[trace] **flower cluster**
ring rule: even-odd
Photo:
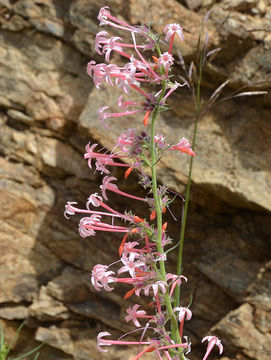
[[[97,89],[103,83],[121,88],[124,94],[117,99],[117,105],[122,110],[118,113],[107,112],[108,105],[99,109],[98,116],[105,127],[109,127],[107,120],[131,114],[142,113],[143,129],[130,128],[122,131],[113,147],[112,151],[97,150],[98,144],[87,144],[84,157],[88,162],[88,166],[105,175],[100,186],[101,194],[95,193],[88,198],[85,209],[78,208],[76,202],[68,202],[65,211],[66,218],[78,213],[83,215],[79,223],[79,232],[82,237],[94,236],[97,231],[124,233],[118,251],[120,259],[110,265],[96,264],[92,270],[91,283],[96,290],[112,291],[117,282],[131,287],[126,293],[124,300],[134,295],[151,297],[152,310],[144,311],[137,303],[127,309],[126,321],[131,322],[141,334],[139,341],[123,341],[124,334],[119,340],[111,340],[105,337],[110,336],[110,332],[100,332],[97,338],[99,352],[105,352],[104,346],[115,345],[138,345],[138,351],[133,360],[137,360],[147,352],[154,352],[159,359],[185,359],[185,354],[190,351],[190,340],[183,334],[184,322],[191,320],[192,314],[190,307],[174,306],[174,292],[187,278],[180,274],[166,273],[166,263],[168,248],[172,241],[167,234],[167,224],[162,218],[171,201],[165,186],[158,186],[156,178],[156,165],[164,152],[173,151],[194,156],[196,156],[187,139],[183,138],[176,144],[168,143],[162,134],[154,134],[154,123],[160,111],[165,109],[167,99],[177,88],[186,85],[171,81],[171,70],[174,60],[172,53],[173,43],[176,36],[183,40],[182,27],[178,24],[169,24],[164,28],[165,40],[168,44],[168,49],[164,53],[160,49],[159,38],[145,26],[132,26],[111,15],[109,7],[102,7],[98,16],[101,26],[107,25],[127,32],[131,37],[131,43],[124,43],[122,38],[114,36],[109,38],[107,31],[101,31],[96,35],[95,48],[98,54],[105,56],[106,62],[110,62],[110,56],[114,51],[128,61],[122,66],[107,63],[98,64],[94,61],[88,62],[87,73],[92,77]],[[125,168],[125,179],[134,170],[138,172],[141,184],[149,191],[147,197],[143,198],[120,190],[116,183],[117,179],[109,174],[114,166]],[[121,213],[107,204],[112,191],[120,196],[146,203],[150,208],[150,219],[143,219],[138,214],[128,213]],[[219,340],[214,336],[207,336],[202,341],[209,341],[206,353],[202,360],[206,360],[213,347],[217,345],[221,354],[223,348]],[[131,89],[141,94],[143,100],[137,103],[123,98],[131,93]],[[150,59],[144,59],[142,51],[156,51]],[[149,84],[151,90],[160,85],[161,89],[155,92],[145,90]],[[150,131],[148,122],[151,117]]]

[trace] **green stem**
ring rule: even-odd
[[[157,159],[156,148],[154,139],[155,133],[155,121],[158,115],[159,111],[159,106],[158,104],[154,110],[151,122],[151,162],[152,184],[152,189],[154,200],[156,213],[157,229],[157,243],[156,241],[157,251],[161,254],[165,254],[162,246],[162,208],[161,199],[157,192],[158,188],[157,184],[156,167]],[[182,341],[178,330],[178,323],[173,311],[171,301],[168,290],[163,296],[165,303],[167,311],[171,320],[172,333],[175,341],[179,343]],[[164,261],[159,261],[159,269],[160,275],[162,280],[166,282],[166,272],[165,265]],[[163,81],[163,87],[160,96],[158,100],[159,105],[165,93],[166,89],[166,81]],[[183,358],[183,349],[178,350]]]
[[[188,178],[185,196],[185,201],[181,227],[180,240],[177,265],[177,275],[181,275],[182,271],[184,238],[186,228],[188,209],[192,176],[193,163],[194,157],[191,155],[190,160]],[[202,50],[200,54],[199,67],[199,74],[197,82],[196,95],[196,103],[195,120],[193,134],[192,147],[193,151],[195,151],[197,132],[198,121],[200,117],[201,109],[201,98],[200,94],[202,77],[202,67],[203,55]],[[180,286],[176,286],[175,293],[174,297],[175,297],[174,305],[176,307],[180,306]]]

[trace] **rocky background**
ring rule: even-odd
[[[67,221],[63,216],[64,204],[71,199],[83,206],[89,194],[97,191],[101,176],[91,172],[82,158],[85,143],[96,140],[103,146],[111,147],[121,127],[142,126],[138,119],[126,118],[110,122],[112,131],[105,131],[97,121],[97,108],[102,105],[114,105],[118,93],[107,87],[98,92],[84,70],[89,60],[103,61],[94,51],[94,37],[98,30],[97,13],[101,6],[110,5],[113,13],[134,24],[152,20],[155,29],[161,31],[166,23],[178,22],[186,28],[185,42],[179,46],[186,61],[195,60],[197,38],[201,20],[213,1],[187,0],[108,0],[0,0],[0,227],[0,316],[7,340],[11,341],[19,324],[25,320],[25,325],[13,351],[13,357],[32,348],[44,340],[48,343],[41,351],[40,360],[127,359],[133,354],[131,349],[114,349],[101,356],[96,349],[96,334],[106,329],[116,336],[130,327],[124,321],[125,309],[132,301],[123,302],[123,294],[128,290],[121,287],[109,294],[95,292],[90,285],[90,270],[98,262],[106,264],[117,258],[118,236],[102,235],[87,239],[80,238],[77,229],[78,218]],[[185,247],[184,273],[190,280],[182,289],[182,301],[185,306],[193,294],[193,318],[185,327],[195,347],[190,359],[200,359],[206,347],[199,344],[202,336],[212,333],[222,338],[225,349],[223,360],[268,360],[271,353],[271,260],[270,220],[271,152],[270,95],[260,97],[238,98],[219,104],[199,123],[197,157],[194,163],[192,198]],[[225,95],[247,84],[250,89],[271,89],[271,0],[215,0],[209,20],[210,48],[221,47],[221,51],[204,73],[203,98],[207,99],[215,88],[229,78]],[[163,131],[172,142],[183,136],[192,137],[194,114],[193,103],[188,91],[182,90],[171,99],[172,110],[164,113],[161,122]],[[158,179],[180,193],[184,193],[188,163],[187,156],[173,156],[162,161]],[[121,171],[115,174],[120,178],[120,186],[123,190],[144,193],[138,187],[133,176],[126,182]],[[116,208],[130,208],[118,197],[111,196]],[[178,221],[169,228],[171,236],[177,236],[180,227]],[[173,211],[179,220],[181,203],[177,201]],[[175,259],[171,256],[172,272]]]

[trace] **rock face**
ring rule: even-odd
[[[124,321],[125,310],[134,300],[123,302],[126,289],[119,287],[116,292],[108,294],[98,293],[91,287],[89,271],[97,263],[109,264],[117,259],[118,236],[100,235],[94,239],[81,239],[76,231],[78,219],[65,220],[63,216],[64,205],[69,199],[83,206],[89,194],[97,191],[101,176],[90,171],[82,157],[85,143],[96,140],[103,146],[112,147],[121,129],[140,125],[137,117],[123,118],[110,122],[111,130],[107,131],[99,124],[96,113],[99,106],[116,106],[117,90],[108,87],[98,91],[84,71],[89,60],[103,61],[94,51],[94,37],[98,30],[97,13],[101,6],[110,5],[113,13],[135,24],[152,20],[155,29],[161,31],[166,23],[179,22],[187,29],[184,43],[179,44],[185,61],[195,60],[197,39],[201,20],[213,1],[184,1],[136,0],[68,0],[0,0],[0,13],[0,231],[0,318],[9,342],[22,320],[27,321],[13,352],[14,356],[35,347],[41,340],[46,342],[39,359],[101,359],[96,347],[96,333],[106,329],[116,336],[131,328]],[[193,319],[186,327],[194,345],[193,359],[199,359],[204,350],[200,344],[201,337],[211,331],[223,338],[225,349],[225,359],[252,360],[268,360],[271,352],[271,291],[270,287],[271,135],[270,114],[271,94],[261,97],[235,98],[217,105],[198,123],[197,157],[194,164],[191,205],[185,247],[184,273],[190,278],[182,293],[184,306],[193,297]],[[271,85],[271,3],[267,0],[215,1],[208,20],[209,46],[222,48],[212,63],[206,67],[203,78],[202,97],[206,102],[214,90],[225,80],[230,79],[225,96],[244,86],[250,89],[269,89]],[[181,137],[192,137],[194,114],[193,102],[187,90],[182,90],[170,100],[171,110],[161,114],[160,123],[166,138],[173,143]],[[188,166],[187,158],[171,156],[160,161],[159,180],[175,191],[184,193]],[[104,359],[128,358],[134,353],[129,349],[114,350],[103,355]],[[121,181],[122,190],[143,193],[132,176],[128,182]],[[111,196],[116,208],[130,208],[118,197]],[[169,228],[172,237],[179,235],[179,221]],[[181,204],[176,204],[172,211],[178,215]],[[174,272],[174,257],[169,259]]]

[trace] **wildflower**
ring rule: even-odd
[[[104,208],[109,211],[110,211],[111,214],[106,214],[113,217],[112,213],[113,214],[118,217],[120,217],[124,219],[129,220],[127,216],[116,211],[102,201],[103,200],[101,196],[100,196],[96,193],[90,195],[86,204],[86,207],[89,211],[89,206],[90,204],[96,207],[98,207],[100,206]],[[102,213],[100,213],[100,215],[105,215]]]
[[[115,113],[103,112],[110,107],[106,106],[104,106],[99,109],[98,114],[100,122],[107,128],[111,128],[103,121],[108,118],[115,118],[123,116],[135,114],[139,112],[138,110],[132,111],[128,111],[120,113]]]
[[[103,288],[107,291],[111,291],[114,289],[110,287],[107,284],[115,282],[115,279],[111,276],[115,274],[114,273],[113,271],[107,271],[108,267],[108,266],[98,264],[94,266],[94,267],[91,274],[91,282],[94,287],[98,292],[102,288]]]
[[[161,147],[163,147],[165,145],[164,140],[165,142],[165,137],[163,136],[164,135],[158,134],[154,136],[154,140],[156,144],[157,144]]]
[[[130,341],[125,341],[115,340],[103,339],[104,336],[108,336],[112,335],[108,332],[100,332],[97,337],[97,347],[100,352],[107,352],[107,350],[102,349],[101,346],[120,345],[125,345],[123,346],[132,345],[148,345],[150,344],[149,340],[148,342],[138,341],[140,342]]]
[[[88,166],[106,174],[100,186],[101,196],[97,193],[91,194],[87,201],[85,209],[79,208],[76,202],[67,202],[64,214],[66,218],[76,214],[84,214],[79,223],[79,232],[82,237],[93,236],[98,231],[121,232],[123,237],[119,247],[119,260],[108,266],[99,264],[93,267],[91,274],[91,283],[97,291],[112,291],[115,283],[121,283],[132,287],[124,296],[125,300],[134,294],[138,296],[142,293],[147,296],[152,296],[154,315],[149,315],[136,304],[127,309],[126,322],[132,321],[141,335],[140,341],[123,341],[122,337],[131,333],[125,334],[117,340],[106,338],[112,334],[108,332],[100,332],[97,337],[97,345],[100,352],[107,352],[102,346],[119,345],[137,345],[138,351],[133,360],[139,360],[146,352],[155,352],[159,359],[175,360],[179,358],[185,358],[184,354],[190,351],[190,343],[183,333],[184,320],[191,320],[192,314],[190,309],[178,306],[172,309],[172,295],[176,286],[180,286],[182,281],[188,279],[182,275],[166,274],[164,264],[167,252],[164,248],[173,241],[166,235],[167,223],[162,215],[169,207],[171,201],[166,186],[157,185],[155,164],[159,161],[161,153],[166,150],[175,150],[195,157],[195,154],[187,139],[181,138],[176,145],[166,143],[164,136],[160,134],[154,135],[154,123],[159,112],[166,109],[166,100],[178,88],[189,83],[171,82],[169,74],[174,61],[172,50],[175,34],[183,41],[182,27],[178,24],[169,24],[164,28],[165,38],[169,44],[168,51],[161,52],[159,37],[151,33],[146,26],[131,26],[124,21],[111,15],[110,8],[106,6],[100,9],[98,16],[101,26],[106,25],[130,32],[132,42],[124,43],[120,36],[109,36],[108,31],[98,31],[95,40],[95,50],[100,55],[104,55],[106,63],[98,64],[93,60],[88,63],[87,72],[98,89],[105,83],[119,88],[130,97],[130,91],[135,90],[143,97],[138,103],[121,95],[117,101],[119,111],[111,113],[108,106],[100,107],[98,114],[101,123],[108,128],[108,119],[116,119],[123,116],[139,114],[145,128],[152,116],[152,128],[150,134],[146,131],[138,131],[132,128],[124,131],[119,137],[112,151],[97,148],[97,144],[87,144],[84,157],[88,162]],[[150,220],[158,219],[152,225],[146,219],[130,213],[123,214],[115,210],[105,203],[108,195],[107,190],[131,199],[147,202],[150,207]],[[116,178],[109,175],[111,166],[124,167],[126,179],[134,168],[142,174],[140,182],[149,192],[149,197],[143,198],[121,191],[115,182]],[[214,336],[205,337],[202,341],[209,341],[203,360],[206,360],[215,344],[222,353],[223,347],[219,340]],[[129,60],[125,65],[108,64],[114,51]],[[157,56],[148,56],[145,60],[142,50],[155,48]],[[114,224],[114,218],[128,221],[128,226]],[[154,334],[153,338],[149,337],[147,341],[143,341],[147,331],[152,330]],[[179,321],[179,330],[174,326],[171,333],[169,323]],[[153,85],[150,92],[145,90],[141,83]],[[153,179],[148,179],[146,168],[152,172]],[[146,325],[141,328],[140,319],[146,319]],[[110,265],[119,266],[118,270],[112,272]],[[153,91],[158,84],[162,84],[159,92]],[[136,233],[136,241],[128,241]],[[142,38],[143,42],[138,41],[139,34]],[[125,159],[131,160],[123,163]],[[125,272],[127,277],[122,277]]]
[[[100,86],[104,81],[112,86],[114,86],[112,79],[119,75],[121,71],[118,66],[114,64],[110,64],[108,65],[103,63],[99,64],[95,64],[97,63],[93,60],[88,63],[87,68],[87,74],[94,79],[93,80],[93,81],[95,85],[100,90]]]
[[[144,290],[144,294],[147,296],[149,296],[150,289],[151,290],[153,290],[153,293],[155,297],[158,293],[159,287],[163,294],[166,292],[167,286],[166,282],[160,280],[155,282],[154,283],[145,285],[144,287],[140,289],[140,288],[136,290],[135,294],[138,296],[140,295],[140,291],[143,290]]]
[[[121,254],[119,255],[122,255],[122,253],[124,257],[128,257],[129,253],[135,251],[135,246],[139,245],[139,243],[135,241],[136,242],[128,242],[124,243],[123,248],[123,250]],[[135,254],[135,258],[136,257],[140,255]]]
[[[128,152],[130,147],[133,146],[135,139],[135,137],[137,130],[133,128],[132,129],[128,129],[122,132],[120,136],[118,137],[117,144],[116,144],[120,149],[123,152]]]
[[[125,265],[118,270],[118,274],[125,272],[129,272],[130,276],[133,278],[137,277],[136,276],[136,269],[142,267],[146,265],[144,261],[142,260],[135,261],[135,257],[136,257],[134,253],[131,253],[130,252],[129,257],[122,255],[121,260],[121,262]]]
[[[108,39],[107,40],[108,33],[105,31],[101,31],[97,33],[95,39],[95,50],[99,55],[103,55],[103,54],[100,50],[101,47],[102,49],[102,45],[107,43]]]
[[[122,29],[128,31],[135,32],[139,32],[139,30],[137,28],[130,25],[123,21],[122,21],[111,15],[109,6],[106,6],[101,8],[97,17],[97,18],[100,22],[99,26],[108,25],[117,28]]]
[[[211,336],[211,335],[203,338],[202,341],[203,342],[207,340],[208,342],[208,344],[206,352],[204,356],[203,360],[206,360],[212,350],[215,345],[217,345],[219,349],[219,353],[222,354],[223,350],[223,346],[221,342],[216,336]]]
[[[116,184],[112,184],[111,181],[118,180],[114,177],[105,176],[102,181],[102,185],[100,185],[100,187],[102,191],[102,195],[105,200],[109,200],[108,199],[106,195],[106,190],[108,190],[114,192],[123,196],[128,197],[133,199],[142,201],[146,201],[146,199],[144,198],[142,198],[132,195],[129,194],[119,190]]]
[[[167,73],[170,67],[173,63],[174,59],[172,55],[168,52],[164,52],[160,57],[159,56],[158,63],[160,67],[164,67],[166,73]]]
[[[84,238],[89,236],[93,236],[96,234],[95,230],[111,232],[129,232],[129,228],[128,228],[121,226],[116,226],[101,222],[100,217],[102,216],[95,214],[94,214],[89,217],[85,217],[80,220],[79,225],[79,232],[80,236]]]
[[[191,353],[191,345],[192,345],[191,341],[188,340],[188,336],[183,336],[186,341],[188,344],[188,345],[185,352],[187,355],[190,351]]]
[[[120,156],[116,155],[112,153],[106,154],[107,153],[95,152],[94,150],[98,144],[92,144],[91,147],[88,143],[85,148],[86,149],[86,153],[84,154],[84,158],[89,160],[88,161],[88,165],[92,170],[92,159],[96,159],[95,165],[96,169],[97,170],[101,172],[102,174],[104,173],[109,174],[110,171],[105,167],[108,166],[129,167],[130,165],[113,161],[116,159],[120,159]],[[121,158],[125,157],[124,154]]]
[[[178,320],[179,318],[179,322],[183,322],[184,319],[189,320],[192,318],[192,314],[191,310],[185,307],[176,307],[172,310],[175,312],[178,312],[179,313]]]
[[[128,322],[132,320],[133,322],[136,327],[140,327],[140,322],[139,324],[138,318],[153,318],[153,316],[150,316],[146,315],[146,311],[142,310],[138,310],[138,308],[141,306],[137,304],[136,304],[131,308],[129,308],[125,311],[129,314],[125,317],[126,322]]]
[[[166,275],[166,280],[172,280],[171,285],[170,295],[171,297],[173,293],[175,288],[177,285],[180,286],[183,278],[187,283],[187,278],[185,276],[181,275],[178,275],[180,276],[173,274],[169,273],[167,274]]]
[[[123,55],[125,53],[123,53],[121,44],[118,42],[116,41],[121,40],[123,39],[119,37],[111,37],[103,47],[103,53],[105,54],[105,58],[108,63],[110,59],[110,55],[113,50]]]
[[[184,40],[183,33],[183,29],[179,24],[173,23],[165,26],[164,31],[165,35],[165,39],[168,43],[170,40],[169,49],[169,53],[171,53],[175,34],[177,34],[181,40],[182,41]]]
[[[77,204],[77,202],[72,202],[68,201],[67,205],[65,205],[64,217],[67,219],[68,219],[70,218],[66,215],[74,215],[75,213],[75,208],[72,206],[75,204]]]
[[[123,214],[118,213],[112,209],[101,202],[99,202],[96,200],[93,202],[91,198],[97,194],[92,194],[89,198],[86,207],[86,209],[80,209],[74,206],[74,204],[78,204],[76,202],[72,202],[68,201],[68,202],[65,206],[64,216],[68,219],[70,218],[66,215],[73,215],[76,213],[81,213],[97,215],[102,215],[114,217],[118,217],[126,219],[129,219]],[[98,210],[90,210],[89,208],[89,203],[96,204],[96,207],[99,207],[102,203],[107,209],[107,210],[111,211],[110,213],[97,211]],[[97,195],[97,198],[103,199],[101,197]]]
[[[117,52],[121,55],[125,57],[130,59],[132,56],[123,51],[123,47],[130,48],[134,48],[134,44],[126,44],[121,42],[122,38],[118,37],[114,37],[114,36],[109,39],[106,37],[108,37],[108,33],[106,31],[102,31],[98,33],[97,34],[95,38],[95,49],[98,54],[101,55],[105,54],[105,58],[109,63],[110,58],[110,54],[113,50]],[[148,46],[142,45],[137,45],[137,47],[145,49]],[[103,47],[102,51],[99,49]]]
[[[179,151],[183,153],[185,153],[192,156],[196,156],[196,155],[192,149],[190,144],[188,140],[184,137],[180,139],[178,144],[175,145],[170,147],[169,150],[175,150]]]

